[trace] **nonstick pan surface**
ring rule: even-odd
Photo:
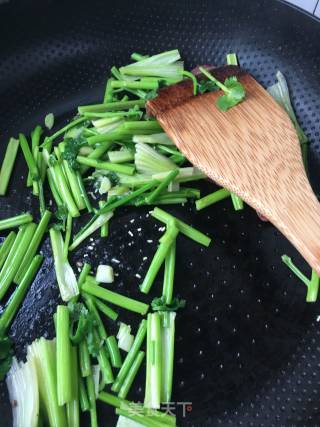
[[[288,77],[299,118],[310,140],[310,176],[316,191],[319,180],[320,52],[320,22],[276,0],[172,1],[67,1],[14,1],[0,5],[0,153],[2,157],[7,139],[21,131],[29,133],[36,124],[42,122],[46,113],[54,112],[58,127],[73,114],[76,106],[101,100],[104,84],[111,66],[127,63],[131,52],[154,53],[174,48],[179,48],[189,68],[202,63],[222,64],[228,52],[237,51],[242,66],[250,72],[265,86],[274,82],[278,68]],[[192,427],[209,426],[320,426],[320,361],[319,304],[305,304],[305,289],[281,262],[281,254],[288,253],[308,275],[309,268],[297,253],[270,223],[261,222],[254,211],[248,207],[239,213],[234,212],[229,200],[197,213],[192,205],[167,209],[214,237],[214,244],[207,250],[180,236],[177,245],[178,252],[176,290],[187,302],[187,308],[179,313],[177,325],[175,385],[173,398],[180,426]],[[145,256],[150,260],[155,250],[161,224],[147,216],[147,209],[120,209],[112,220],[110,237],[106,240],[95,236],[91,250],[81,248],[71,258],[73,267],[85,260],[96,266],[100,260],[113,263],[112,258],[121,262],[113,265],[118,273],[115,288],[130,296],[142,298],[138,290],[139,279],[134,275],[146,273],[148,261],[142,261]],[[59,300],[48,240],[42,247],[46,260],[27,296],[10,331],[18,356],[24,358],[26,345],[39,336],[53,337],[52,315]],[[0,200],[0,219],[28,209],[36,214],[37,204],[25,187],[26,169],[21,154],[8,196]],[[1,384],[0,427],[11,426],[11,413],[5,385]],[[111,409],[98,403],[100,426],[115,426],[115,418]],[[143,401],[144,375],[139,375],[129,399]],[[137,326],[139,318],[121,311],[121,319]],[[209,182],[200,184],[204,194],[214,189]],[[152,298],[160,293],[161,279],[153,287]],[[182,402],[190,402],[186,417],[182,416]],[[113,331],[115,326],[107,322],[108,330]],[[88,425],[88,419],[84,417],[83,425]]]

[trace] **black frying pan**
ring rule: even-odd
[[[171,48],[179,48],[189,67],[202,63],[223,64],[226,52],[237,51],[242,65],[264,85],[270,85],[278,68],[288,77],[299,118],[311,141],[309,158],[311,179],[319,183],[320,49],[320,22],[276,0],[171,1],[167,0],[66,2],[42,0],[20,2],[14,1],[0,5],[0,114],[1,156],[8,137],[21,131],[28,132],[43,119],[47,112],[54,112],[59,126],[71,115],[78,104],[100,101],[109,68],[114,64],[128,63],[130,52],[154,53]],[[250,208],[236,214],[227,200],[197,214],[192,206],[170,210],[214,237],[214,245],[207,250],[180,236],[178,242],[177,291],[188,300],[187,308],[178,316],[174,402],[192,402],[192,411],[182,418],[182,404],[175,406],[180,426],[320,426],[320,355],[318,314],[320,305],[305,304],[305,290],[282,264],[280,257],[284,252],[293,257],[307,273],[308,268],[296,252],[270,224],[261,222]],[[148,265],[141,262],[143,256],[152,256],[159,233],[159,224],[145,216],[146,210],[124,209],[118,212],[112,223],[110,238],[106,241],[96,240],[96,245],[87,258],[95,265],[102,259],[118,258],[121,262],[116,268],[119,274],[116,287],[129,295],[138,297],[136,273],[144,274]],[[41,335],[52,336],[52,317],[58,297],[50,251],[46,240],[42,248],[47,257],[11,329],[18,356],[23,358],[25,346]],[[0,218],[29,209],[36,213],[37,205],[25,188],[26,167],[20,157],[8,197],[0,200]],[[11,426],[11,413],[5,386],[1,384],[0,426]],[[100,426],[115,426],[113,411],[105,405],[98,404]],[[144,387],[141,374],[129,398],[142,401]],[[86,252],[83,248],[73,256],[72,263],[82,260]],[[121,312],[122,319],[137,324],[138,319]],[[200,186],[204,192],[212,190],[212,184],[206,183]],[[154,285],[153,295],[158,295],[161,284]],[[133,240],[126,232],[130,229],[134,234]],[[136,230],[143,226],[143,234]]]

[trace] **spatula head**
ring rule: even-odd
[[[158,120],[165,131],[189,160],[215,182],[240,196],[243,200],[265,216],[286,235],[313,267],[320,273],[320,211],[318,202],[310,186],[304,168],[298,139],[294,128],[287,114],[258,82],[252,76],[235,66],[227,66],[211,70],[212,74],[219,80],[223,82],[227,77],[236,76],[245,87],[246,97],[244,101],[226,112],[219,111],[216,105],[217,98],[223,94],[220,90],[193,97],[193,85],[191,80],[186,80],[177,85],[161,89],[158,97],[148,102],[148,112]]]

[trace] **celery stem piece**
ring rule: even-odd
[[[285,255],[284,254],[281,258],[283,262],[308,288],[309,284],[309,280],[294,264],[292,260],[289,256]]]
[[[7,306],[4,311],[1,315],[0,320],[0,335],[4,335],[7,331],[22,302],[25,296],[27,291],[38,271],[43,260],[43,257],[37,254],[32,260],[27,270],[22,279],[20,284],[15,291]]]
[[[68,186],[64,173],[60,164],[57,161],[54,166],[50,168],[52,172],[54,180],[56,187],[60,194],[60,195],[72,217],[76,217],[80,215],[78,208],[74,201],[71,193]]]
[[[22,226],[18,233],[18,234],[0,273],[0,301],[7,291],[21,263],[36,229],[36,225],[33,223],[29,223],[29,224]]]
[[[79,396],[81,411],[84,412],[89,411],[90,407],[86,389],[83,379],[80,375],[78,379],[79,383]]]
[[[0,220],[0,231],[12,228],[18,227],[25,224],[32,222],[33,218],[31,214],[29,213],[25,213],[14,217],[7,218],[2,220]]]
[[[117,172],[128,175],[133,175],[135,171],[135,166],[128,165],[124,164],[120,164],[92,159],[89,158],[84,156],[77,156],[77,160],[80,164],[96,168],[97,169],[108,170],[113,172]]]
[[[0,248],[0,269],[1,269],[7,258],[8,254],[9,254],[16,237],[16,233],[13,231],[11,231],[6,238],[2,244]]]
[[[317,300],[318,293],[319,287],[319,277],[315,270],[312,270],[311,280],[310,280],[307,293],[306,301],[309,302],[316,302]]]
[[[38,170],[35,160],[31,152],[29,145],[25,136],[21,132],[19,135],[19,142],[29,170],[31,176],[33,180],[38,180],[39,177]]]
[[[176,250],[176,241],[173,241],[172,245],[171,246],[165,259],[165,268],[163,284],[163,290],[162,294],[165,302],[165,304],[169,305],[172,303],[173,293],[174,278],[175,272]]]
[[[93,378],[91,371],[90,370],[90,375],[86,377],[87,392],[90,406],[90,415],[91,427],[98,427],[97,414],[96,401],[95,388]]]
[[[169,173],[169,174],[153,191],[150,195],[146,197],[146,202],[150,204],[151,203],[161,194],[176,177],[179,173],[179,170],[174,170]]]
[[[66,232],[64,241],[63,250],[63,255],[66,260],[67,260],[68,256],[68,251],[71,237],[72,227],[72,217],[70,213],[68,213],[67,220],[66,228]]]
[[[78,125],[78,124],[82,123],[86,120],[88,120],[84,117],[82,117],[72,121],[68,124],[61,128],[56,132],[52,135],[46,138],[48,140],[45,142],[51,142],[64,133],[73,127]]]
[[[81,197],[83,200],[84,204],[90,214],[93,210],[90,200],[89,200],[87,192],[83,182],[82,177],[79,171],[78,170],[76,174],[77,176],[77,180],[81,193]]]
[[[89,376],[91,372],[90,357],[86,341],[84,340],[80,342],[79,347],[79,361],[81,376],[85,377]]]
[[[167,225],[167,230],[160,240],[160,243],[147,272],[142,284],[141,283],[140,288],[141,292],[145,293],[149,293],[155,279],[169,251],[171,246],[175,240],[179,232],[179,230],[173,222]]]
[[[109,231],[109,221],[105,223],[101,226],[100,236],[103,237],[108,237]],[[103,201],[99,201],[99,208],[103,207],[105,203]]]
[[[171,400],[173,379],[174,359],[175,331],[175,324],[176,312],[159,312],[161,324],[161,331],[162,353],[162,373],[161,386],[161,402],[169,403]]]
[[[17,272],[14,278],[15,283],[19,284],[23,276],[26,272],[39,247],[45,233],[46,233],[49,222],[51,218],[51,212],[47,211],[46,210],[40,221],[31,240],[27,250],[25,254]]]
[[[127,101],[124,102],[122,101],[106,103],[93,105],[82,106],[78,107],[78,110],[80,114],[82,114],[86,112],[105,112],[110,111],[125,110],[133,108],[136,106],[143,108],[145,105],[145,100],[139,100],[141,99],[137,100]]]
[[[161,392],[162,362],[161,328],[160,317],[159,313],[148,314],[147,339],[147,360],[146,358],[147,368],[145,394],[144,406],[147,408],[159,409],[161,401]]]
[[[145,353],[142,351],[140,351],[134,361],[130,368],[126,377],[122,385],[118,394],[118,397],[124,399],[126,398],[129,392],[133,382],[140,368],[142,363],[145,356]]]
[[[82,295],[84,299],[86,305],[88,309],[93,316],[95,320],[97,329],[101,340],[106,341],[108,337],[104,325],[98,312],[95,306],[95,304],[91,296],[83,292]]]
[[[114,336],[109,336],[106,341],[109,354],[110,354],[110,358],[112,366],[115,368],[121,368],[122,362],[121,355],[118,347],[117,342]]]
[[[120,370],[112,386],[112,392],[119,392],[124,381],[127,376],[130,369],[141,347],[146,335],[147,329],[147,322],[144,318],[140,324],[133,343],[131,348],[123,362]]]
[[[118,313],[116,312],[108,306],[100,301],[98,298],[94,297],[92,297],[95,304],[98,309],[108,317],[114,321],[118,318]]]
[[[99,286],[93,286],[89,284],[85,283],[82,286],[82,291],[84,291],[91,295],[95,296],[112,304],[116,305],[125,309],[131,311],[144,315],[148,310],[149,306],[146,304],[136,300],[132,299]]]
[[[69,311],[67,306],[58,305],[57,309],[56,324],[56,334],[57,356],[57,387],[58,403],[60,407],[72,400],[71,374],[72,375],[71,368],[71,346],[69,338]]]
[[[227,190],[223,188],[223,189],[218,190],[196,201],[196,208],[198,211],[203,209],[211,205],[227,198],[230,197],[231,193]]]
[[[162,222],[168,224],[173,221],[174,221],[180,232],[196,242],[204,246],[208,247],[210,244],[212,239],[207,236],[189,225],[170,214],[166,212],[159,208],[155,208],[151,213],[152,216]]]
[[[0,172],[0,196],[4,196],[6,193],[12,172],[15,162],[19,146],[19,141],[13,138],[10,138],[6,150],[4,158],[2,164]]]
[[[71,375],[71,380],[72,400],[67,403],[66,410],[67,414],[68,426],[73,427],[80,427],[79,399],[79,393],[78,370],[77,355],[77,351],[76,347],[71,346],[70,352],[71,366],[71,370],[70,377]]]

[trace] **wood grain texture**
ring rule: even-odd
[[[304,169],[299,143],[295,130],[288,116],[259,83],[254,80],[250,75],[239,72],[238,77],[246,88],[246,100],[227,112],[220,112],[214,103],[221,92],[213,92],[195,97],[186,96],[186,86],[183,90],[184,98],[177,103],[174,98],[170,100],[171,93],[168,89],[148,105],[150,112],[155,115],[163,128],[189,160],[215,182],[240,196],[243,200],[270,220],[288,239],[299,251],[309,264],[320,274],[320,206],[312,190]],[[177,84],[172,93],[176,94],[178,90]],[[222,74],[214,71],[214,75]]]

